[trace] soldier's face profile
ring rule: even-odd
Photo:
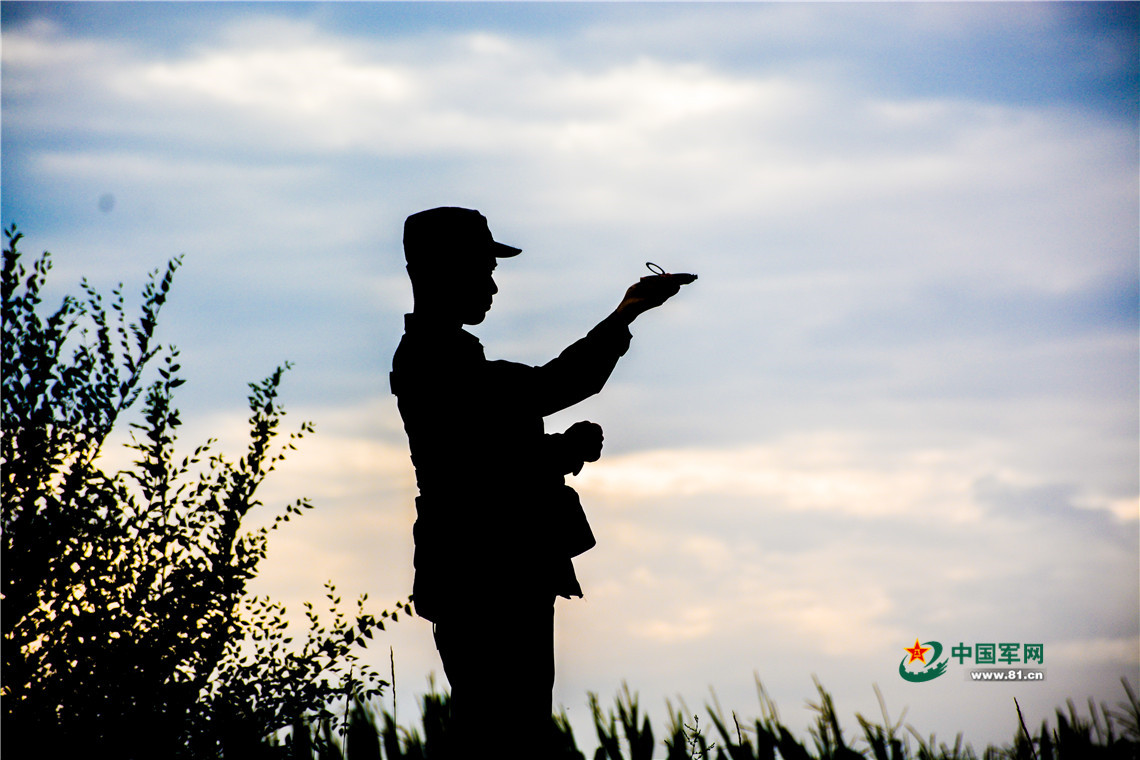
[[[462,272],[458,286],[457,298],[462,322],[468,325],[477,325],[483,321],[493,302],[493,296],[499,291],[492,275],[496,266],[494,257],[490,256],[474,262]]]

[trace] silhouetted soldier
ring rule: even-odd
[[[550,735],[554,673],[553,608],[555,596],[582,596],[570,559],[595,544],[576,494],[563,479],[601,456],[602,428],[590,422],[575,423],[563,434],[544,434],[543,418],[599,392],[631,342],[628,327],[639,314],[666,301],[691,275],[648,276],[630,288],[614,312],[548,364],[538,367],[486,359],[481,343],[462,326],[481,324],[497,291],[493,276],[497,258],[516,256],[521,250],[494,241],[483,216],[473,209],[437,208],[409,216],[404,227],[404,248],[414,296],[413,313],[405,316],[405,333],[393,359],[391,382],[408,437],[419,489],[416,501],[414,599],[418,614],[434,623],[435,639],[450,686],[456,755],[477,756],[480,742],[497,757],[545,757]]]

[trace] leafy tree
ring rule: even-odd
[[[0,604],[3,646],[4,749],[34,744],[59,757],[106,747],[127,758],[194,756],[252,757],[261,739],[308,714],[336,720],[329,706],[335,697],[374,696],[385,684],[353,654],[390,615],[365,615],[362,597],[352,620],[338,611],[340,600],[329,583],[333,620],[326,626],[313,612],[304,648],[293,651],[282,606],[245,592],[266,552],[269,532],[312,506],[304,499],[287,506],[266,528],[242,530],[259,485],[312,426],[304,422],[282,445],[274,446],[284,412],[277,399],[286,364],[250,387],[249,445],[237,462],[211,451],[212,439],[180,459],[174,452],[180,416],[172,401],[182,383],[177,349],[156,346],[153,333],[182,257],[149,275],[137,321],[127,321],[121,284],[108,302],[84,280],[82,299],[69,296],[46,318],[40,316],[41,292],[51,264],[47,252],[26,271],[16,247],[22,236],[12,225],[3,256],[3,405],[1,433],[3,573]],[[141,398],[141,420],[129,423],[135,460],[126,471],[106,472],[99,461],[100,451],[126,411]],[[144,388],[143,368],[158,359],[157,378]]]

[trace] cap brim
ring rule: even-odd
[[[492,241],[491,246],[491,250],[496,258],[503,258],[516,256],[521,253],[521,249],[503,244],[496,241]]]

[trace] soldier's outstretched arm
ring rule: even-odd
[[[677,293],[683,285],[696,280],[696,274],[657,274],[643,278],[628,289],[617,308],[582,339],[568,347],[556,359],[534,370],[529,391],[543,417],[571,406],[599,392],[607,381],[619,358],[627,351],[631,336],[628,327],[639,315],[662,304]]]

